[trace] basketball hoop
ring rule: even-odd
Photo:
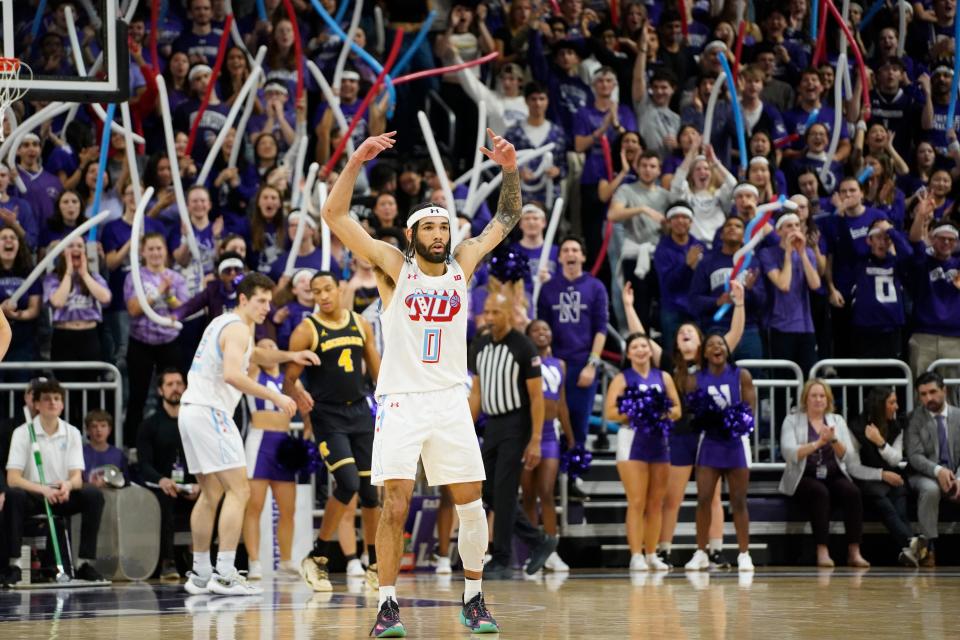
[[[7,109],[15,102],[21,99],[28,92],[26,88],[15,84],[20,77],[21,70],[26,69],[32,79],[32,69],[25,63],[16,58],[10,58],[0,57],[0,141],[4,140],[3,124]]]

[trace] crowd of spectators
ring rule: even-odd
[[[731,301],[726,281],[758,206],[784,196],[796,203],[796,213],[772,220],[749,269],[742,270],[744,320],[735,358],[789,358],[806,373],[815,361],[830,357],[903,358],[918,376],[937,358],[960,358],[960,270],[956,202],[960,162],[959,121],[946,122],[955,54],[953,0],[908,4],[906,34],[898,33],[898,7],[885,5],[864,25],[864,7],[852,1],[848,20],[867,65],[865,78],[854,63],[837,69],[841,31],[828,20],[822,56],[816,53],[809,0],[739,2],[624,0],[612,22],[609,3],[583,0],[487,2],[367,2],[354,40],[382,60],[396,29],[405,30],[404,51],[432,7],[439,12],[430,35],[413,54],[409,72],[500,54],[494,62],[398,86],[393,113],[386,93],[374,99],[351,136],[355,145],[369,135],[397,129],[397,149],[368,168],[358,184],[350,211],[378,238],[404,248],[404,220],[410,205],[426,200],[443,203],[438,176],[426,153],[416,116],[426,103],[447,106],[456,117],[456,136],[444,146],[444,172],[455,179],[474,163],[478,102],[487,104],[488,123],[522,150],[554,144],[553,151],[521,167],[525,212],[509,248],[530,266],[514,320],[520,328],[535,316],[547,321],[553,333],[552,354],[566,363],[565,393],[576,443],[585,442],[610,322],[624,334],[633,315],[666,346],[691,322],[705,332],[730,330],[731,314],[715,321],[716,308]],[[229,39],[219,77],[211,75],[229,5],[221,0],[175,0],[165,4],[155,35],[146,4],[134,12],[129,27],[130,99],[133,128],[147,141],[136,149],[137,172],[128,165],[125,135],[112,133],[100,209],[111,211],[111,221],[98,227],[93,249],[75,240],[15,304],[8,299],[47,251],[93,214],[101,122],[88,105],[45,122],[18,144],[15,167],[0,166],[0,306],[14,333],[7,361],[104,361],[118,364],[124,384],[123,447],[139,445],[145,414],[154,434],[173,423],[163,372],[186,371],[206,322],[236,305],[235,281],[246,270],[267,273],[277,282],[273,310],[257,336],[274,338],[281,349],[314,302],[300,270],[319,270],[325,251],[342,279],[345,304],[375,320],[377,299],[374,270],[331,237],[325,247],[318,219],[292,204],[297,145],[306,145],[308,161],[327,162],[344,132],[309,68],[313,64],[332,83],[342,41],[305,0],[294,0],[296,26],[279,0],[265,0],[265,19],[252,3],[233,3],[240,37]],[[63,11],[73,6],[87,68],[102,47],[81,2],[48,1],[36,38],[30,37],[35,2],[15,3],[17,49],[38,74],[77,75]],[[195,178],[252,68],[249,52],[268,48],[246,131],[231,130],[204,183]],[[341,113],[350,121],[377,73],[352,51],[336,89]],[[179,331],[147,318],[131,284],[131,243],[139,243],[146,300],[157,313],[183,321]],[[489,219],[497,193],[468,213],[466,185],[452,191],[463,231],[477,234]],[[561,229],[584,238],[551,247],[543,270],[539,261],[551,203],[565,198]],[[175,176],[166,153],[156,79],[160,73],[167,85],[179,170]],[[706,113],[722,55],[736,72],[740,105],[735,111],[726,86],[710,115]],[[488,272],[480,270],[470,302],[471,332],[482,326]],[[137,188],[154,187],[142,237],[131,238]],[[187,217],[199,246],[200,261],[191,253],[174,193],[175,180],[185,186]],[[105,415],[87,425],[94,458],[103,455]],[[45,105],[28,95],[11,108],[19,123]],[[58,372],[61,381],[93,381],[96,372]],[[288,260],[301,220],[306,227],[298,253]],[[0,379],[26,381],[29,373],[3,370]],[[384,31],[378,33],[373,6],[383,15]],[[210,104],[195,122],[210,83]],[[744,131],[747,158],[741,156],[738,131]],[[931,483],[911,482],[923,496]],[[866,84],[870,109],[858,98]],[[545,282],[534,303],[534,281]],[[320,180],[336,180],[337,166]],[[850,92],[834,91],[849,78]],[[320,0],[332,15],[337,3]],[[187,152],[192,125],[197,139]]]

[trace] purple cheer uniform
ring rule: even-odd
[[[541,370],[544,399],[548,400],[559,401],[561,389],[564,382],[564,372],[561,360],[552,356],[544,356],[541,360]],[[560,446],[557,433],[557,420],[548,420],[543,423],[541,442],[541,459],[560,459]]]
[[[666,434],[655,432],[648,434],[640,432],[625,424],[621,426],[617,433],[617,461],[641,461],[649,463],[670,463],[670,458],[668,438]],[[627,387],[635,387],[641,390],[652,388],[658,389],[665,393],[665,385],[662,371],[653,367],[645,378],[631,367],[623,371]]]
[[[289,437],[286,432],[268,430],[251,427],[245,442],[248,479],[254,479],[285,482],[296,482],[295,473],[284,468],[277,459],[279,446]],[[272,376],[261,369],[256,380],[259,384],[279,392],[282,388],[283,374]],[[247,399],[250,413],[266,411],[275,412],[279,411],[272,402],[248,395]]]
[[[720,469],[749,468],[750,452],[749,440],[747,436],[723,438],[704,431],[700,441],[697,465]],[[697,388],[705,390],[721,409],[740,402],[740,370],[735,366],[727,364],[719,375],[714,375],[707,368],[696,375]]]

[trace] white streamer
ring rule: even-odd
[[[528,163],[529,161],[552,151],[557,144],[552,142],[543,147],[536,149],[527,149],[517,152],[517,156],[518,166]],[[452,183],[454,187],[467,183],[471,178],[474,172],[482,172],[497,165],[491,160],[487,160],[480,165],[469,170],[459,177]]]
[[[820,181],[829,191],[833,191],[836,181],[831,169],[831,165],[839,144],[843,112],[842,105],[842,95],[843,83],[840,78],[835,78],[834,87],[834,116],[833,129],[830,144],[827,153],[827,158],[819,173]],[[840,53],[838,57],[837,64],[838,73],[843,73],[843,69],[847,67],[847,58],[845,53]],[[828,176],[830,183],[828,185]]]
[[[320,215],[321,227],[321,268],[329,272],[331,265],[331,231],[329,226],[324,219]],[[317,185],[319,211],[321,212],[327,198],[327,185],[325,181],[320,181]]]
[[[186,236],[191,255],[198,265],[202,265],[202,259],[191,221],[190,221],[183,189],[179,163],[176,153],[168,96],[163,75],[157,75],[156,80],[165,140],[177,207],[180,219],[186,230]],[[202,278],[202,267],[198,269]]]
[[[328,105],[331,110],[339,128],[341,135],[346,135],[349,125],[340,107],[339,98],[333,93],[332,89],[320,70],[313,61],[308,60],[305,65],[309,71],[314,77]],[[352,137],[347,140],[346,150],[348,155],[353,153],[354,149]]]
[[[384,19],[382,9],[378,3],[374,8],[375,36],[375,51],[379,57],[384,53],[385,47],[385,38]]]
[[[898,57],[903,57],[905,49],[905,42],[907,26],[906,12],[907,6],[907,0],[899,0],[898,4],[899,10],[898,35],[898,42],[897,53]]]
[[[476,150],[472,167],[475,169],[482,163],[483,157],[479,147],[484,145],[486,137],[487,109],[485,101],[480,101],[477,103],[478,109],[478,126],[476,140]],[[465,202],[465,208],[467,212],[475,210],[474,204],[478,185],[480,177],[480,172],[475,170],[472,173]]]
[[[140,270],[140,240],[142,233],[145,209],[153,194],[153,187],[148,187],[142,198],[138,202],[132,223],[130,247],[131,277],[134,290],[138,301],[145,316],[158,325],[175,328],[179,330],[183,328],[181,323],[169,317],[160,316],[151,306],[144,290]]]
[[[254,92],[258,77],[262,73],[261,64],[267,50],[266,46],[260,46],[253,67],[249,76],[241,87],[212,146],[196,179],[195,184],[204,184],[212,169],[221,148],[239,112],[245,105],[245,101],[249,92]],[[240,147],[242,139],[235,135],[234,147]]]
[[[0,144],[0,158],[6,157],[8,165],[12,171],[14,181],[21,193],[26,193],[26,187],[17,169],[16,154],[23,137],[45,121],[51,119],[68,110],[73,103],[51,102],[28,118]]]
[[[450,233],[451,249],[457,246],[460,241],[459,227],[456,216],[456,205],[451,186],[442,161],[428,118],[423,111],[418,111],[418,118],[425,141],[436,173],[446,200],[446,207],[448,211],[450,220]]]
[[[706,109],[704,121],[704,128],[702,140],[705,145],[711,143],[711,133],[712,131],[715,107],[726,78],[726,73],[721,71],[715,80],[709,97]],[[723,55],[722,52],[717,55]]]
[[[361,15],[363,7],[363,0],[355,0],[354,7],[348,30],[346,32],[348,37],[345,39],[336,63],[333,78],[333,85],[339,93],[341,85],[342,76],[349,52],[351,48],[350,44],[359,25]]]
[[[532,274],[533,280],[532,304],[535,311],[537,302],[543,284],[540,279],[540,273],[545,270],[549,261],[549,257],[551,250],[559,224],[564,203],[563,197],[559,197],[555,202],[551,212],[551,216],[546,233],[538,262],[537,273]]]
[[[80,238],[91,228],[107,220],[111,214],[110,210],[105,210],[84,222],[68,234],[56,245],[50,250],[9,298],[13,305],[17,304],[20,299],[39,277],[45,274],[48,268],[73,240]]]
[[[296,133],[298,140],[296,150],[296,154],[293,156],[295,164],[292,171],[292,180],[291,203],[297,203],[298,208],[301,200],[301,179],[303,175],[303,168],[306,158],[308,142],[306,128],[306,123],[298,124]]]
[[[257,100],[257,90],[252,90],[248,95],[244,111],[236,128],[235,143],[232,148],[229,158],[228,167],[234,169],[237,165],[240,151],[243,145],[245,130],[252,113]]]
[[[312,217],[307,208],[300,200],[300,194],[294,194],[291,201],[299,211],[299,219],[294,239],[285,264],[284,276],[292,276],[295,270],[295,263],[301,247],[304,234],[307,226],[308,215]],[[319,168],[319,164],[314,162],[309,167],[304,188],[302,194],[306,194],[306,200],[310,200],[310,195],[314,185]],[[305,144],[301,145],[305,148]]]

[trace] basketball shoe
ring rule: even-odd
[[[309,555],[301,562],[301,574],[308,585],[316,592],[329,592],[333,590],[332,584],[329,578],[329,572],[327,567],[328,559],[322,556],[317,556]]]
[[[399,606],[393,598],[387,598],[387,600],[381,605],[376,622],[370,633],[371,637],[379,638],[396,637],[405,637],[406,633],[405,628],[400,618]]]
[[[263,594],[263,589],[259,587],[251,585],[240,573],[234,570],[232,574],[222,575],[214,571],[208,583],[207,588],[211,594],[237,596],[254,596]]]
[[[473,633],[500,633],[500,628],[496,621],[486,607],[482,592],[478,593],[468,602],[464,603],[460,616],[461,623]]]

